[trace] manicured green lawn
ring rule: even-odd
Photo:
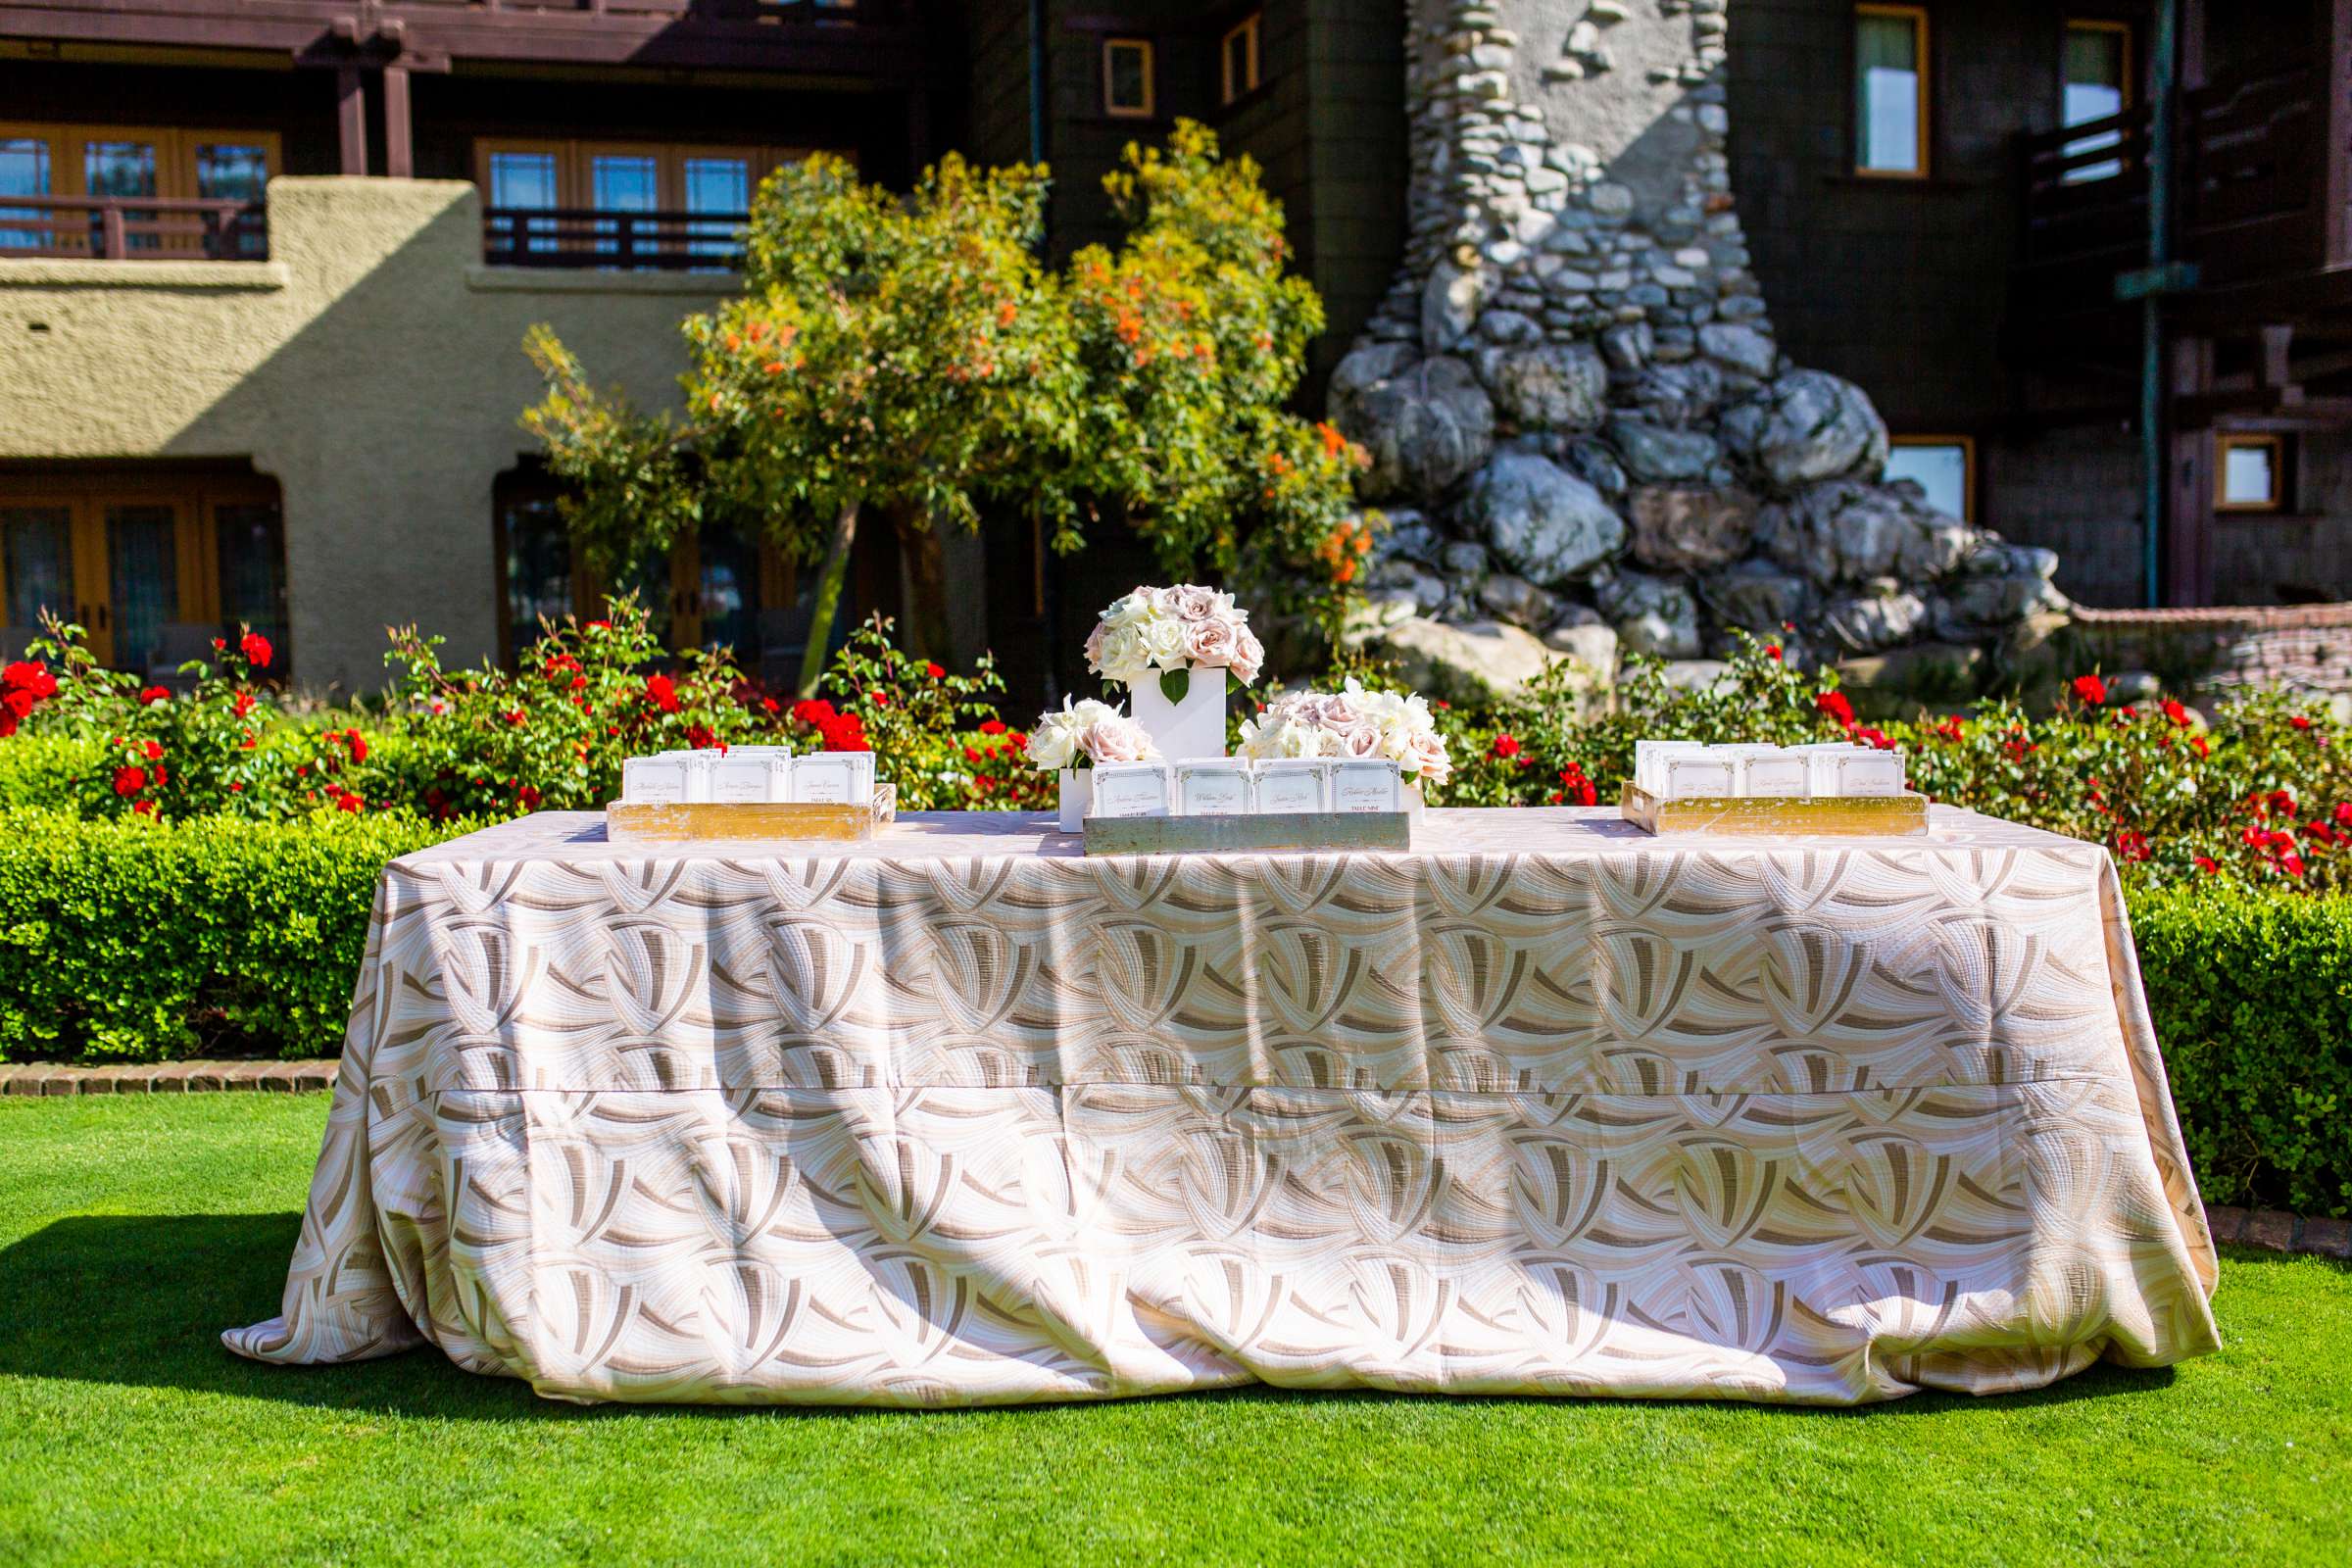
[[[1853,1413],[1713,1405],[1296,1396],[1269,1391],[1086,1406],[941,1413],[583,1409],[537,1401],[522,1385],[460,1374],[432,1350],[351,1368],[293,1370],[245,1365],[219,1348],[217,1330],[271,1313],[325,1107],[324,1098],[240,1095],[0,1102],[0,1562],[374,1562],[1398,1561],[1747,1561],[1751,1562],[2344,1561],[2352,1554],[2352,1271],[2318,1260],[2230,1256],[2220,1303],[2228,1350],[2168,1373],[2094,1372],[2039,1395],[1981,1401],[1932,1396]]]

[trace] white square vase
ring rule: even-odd
[[[1063,768],[1058,772],[1058,808],[1057,830],[1063,833],[1077,833],[1083,831],[1085,810],[1089,800],[1091,782],[1077,768]]]
[[[1156,675],[1149,676],[1131,689],[1133,715],[1151,736],[1163,760],[1171,761],[1226,757],[1226,687],[1228,671],[1222,666],[1208,667],[1191,667],[1190,683],[1183,702],[1171,705],[1160,689]]]

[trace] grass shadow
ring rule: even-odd
[[[331,1367],[282,1367],[247,1362],[220,1347],[220,1330],[272,1314],[300,1223],[297,1213],[236,1215],[76,1216],[56,1221],[0,1251],[0,1374],[220,1394],[331,1409],[354,1409],[497,1422],[623,1419],[690,1407],[622,1405],[579,1406],[540,1398],[521,1381],[466,1373],[430,1347],[392,1358]],[[1935,1393],[1860,1407],[1777,1406],[1794,1418],[1898,1419],[1965,1406],[2027,1407],[2160,1394],[2176,1380],[2172,1369],[2133,1370],[2102,1364],[2044,1389],[1987,1397]],[[1265,1406],[1300,1402],[1383,1403],[1428,1396],[1370,1390],[1303,1391],[1258,1385],[1165,1396]],[[903,1413],[859,1406],[693,1406],[700,1414],[854,1420]],[[1534,1396],[1452,1396],[1464,1409],[1558,1402]],[[1655,1406],[1686,1404],[1712,1411],[1754,1410],[1754,1405],[1639,1398],[1609,1403]]]

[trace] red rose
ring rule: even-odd
[[[2119,857],[2129,861],[2146,861],[2150,857],[2150,848],[2143,834],[2132,830],[2123,830],[2116,835],[2115,850]]]
[[[29,691],[20,687],[10,687],[0,693],[0,709],[4,709],[12,718],[19,720],[28,716],[37,702]]]
[[[132,809],[134,814],[143,815],[153,815],[156,811],[156,803],[151,800],[144,800],[133,803]]]
[[[943,666],[934,662],[926,662],[924,667],[926,675],[933,680],[943,678],[946,672]]]
[[[254,706],[255,700],[250,692],[240,690],[234,695],[233,710],[235,716],[242,718],[248,715]]]
[[[1777,662],[1784,661],[1784,651],[1779,644],[1766,644],[1763,651],[1770,660]]]
[[[2299,878],[2304,874],[2305,864],[2300,855],[2292,851],[2288,851],[2278,858],[2278,865],[2290,876]]]
[[[163,749],[159,742],[150,739],[144,743],[143,751],[147,760],[151,761],[160,760],[164,754]]]
[[[273,651],[268,639],[259,633],[247,632],[241,640],[240,651],[248,662],[255,668],[267,668],[271,662]]]
[[[118,796],[125,797],[137,794],[147,787],[148,777],[145,769],[136,765],[124,765],[118,768],[113,779],[113,787]]]
[[[168,701],[172,694],[169,688],[159,685],[144,687],[139,693],[137,699],[141,706],[151,706],[156,703]]]
[[[795,704],[791,711],[794,718],[812,727],[820,727],[835,717],[835,710],[829,702],[821,699],[807,699]]]
[[[2097,707],[2106,701],[2107,689],[2103,680],[2097,673],[2076,676],[2071,684],[2076,697],[2086,706]]]
[[[1818,711],[1833,718],[1842,726],[1851,728],[1856,721],[1849,700],[1839,691],[1831,690],[1818,693],[1815,699],[1815,706]]]
[[[2332,814],[2336,823],[2347,826],[2352,826],[2352,802],[2338,803],[2334,808]]]
[[[2194,862],[2199,872],[2205,874],[2216,874],[2220,869],[2219,863],[2209,857],[2199,854],[2194,858]]]
[[[679,707],[673,680],[667,674],[657,674],[648,678],[644,692],[645,700],[664,712],[675,712]]]
[[[983,735],[992,737],[1003,735],[1007,732],[1007,726],[1002,721],[995,718],[982,722],[978,727],[978,732]]]
[[[2187,728],[2192,721],[2184,706],[2175,699],[2167,698],[2161,702],[2161,708],[2165,717],[2172,723],[2180,727]]]
[[[517,790],[517,799],[525,810],[535,809],[541,802],[542,794],[534,786],[524,785]]]
[[[2311,718],[2303,714],[2294,714],[2289,717],[2290,724],[2297,730],[2308,730],[2312,728],[2313,722]]]
[[[1507,760],[1517,757],[1522,749],[1517,739],[1506,732],[1496,736],[1492,745],[1491,755],[1496,759]]]
[[[355,794],[347,793],[337,799],[337,808],[347,812],[356,813],[364,809],[365,802],[361,797]]]
[[[355,728],[347,732],[351,760],[356,763],[364,761],[368,754],[368,747],[360,732]]]

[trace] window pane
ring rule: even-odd
[[[2224,449],[2223,500],[2226,505],[2266,506],[2275,504],[2278,497],[2276,449],[2267,444],[2233,445]]]
[[[551,210],[560,205],[556,155],[549,152],[494,152],[489,157],[490,193],[488,205],[494,208]],[[512,220],[514,237],[532,251],[553,251],[559,247],[553,220],[526,219]]]
[[[113,662],[119,667],[144,673],[159,662],[165,624],[175,616],[177,604],[173,508],[167,504],[111,505],[105,513],[112,612]]]
[[[756,547],[731,530],[710,529],[701,536],[702,641],[705,647],[725,646],[734,649],[743,661],[756,663],[760,652],[755,645],[755,618],[758,560]]]
[[[504,574],[508,617],[517,655],[539,636],[540,618],[556,619],[574,611],[570,543],[553,498],[537,498],[509,503],[502,519],[506,550]]]
[[[1968,497],[1968,451],[1962,444],[1904,444],[1891,447],[1885,472],[1888,481],[1908,479],[1917,482],[1924,490],[1928,506],[1951,516],[1966,519]]]
[[[1861,169],[1896,172],[1922,172],[1920,109],[1921,84],[1918,30],[1913,18],[1865,14],[1856,17],[1858,144]]]
[[[37,634],[41,610],[48,609],[69,619],[76,618],[71,549],[71,510],[64,506],[17,507],[0,510],[0,569],[6,577],[8,658],[21,657],[24,639]]]
[[[1107,104],[1112,109],[1142,113],[1149,107],[1149,51],[1140,44],[1114,44],[1106,49]]]
[[[111,142],[91,141],[85,143],[85,192],[92,196],[153,196],[157,194],[155,150],[152,144],[122,141]]]
[[[736,251],[736,230],[748,213],[751,197],[750,162],[744,157],[691,156],[682,160],[684,210],[691,214],[713,214],[718,220],[688,223],[689,249],[698,256],[725,257]]]
[[[262,146],[221,143],[200,143],[195,150],[197,195],[207,199],[231,199],[256,203],[263,200],[269,172],[267,152]]]
[[[1257,84],[1254,67],[1254,29],[1245,26],[1234,30],[1225,40],[1226,53],[1224,77],[1225,101],[1229,103],[1254,89]]]
[[[2063,123],[2070,126],[2116,116],[2126,108],[2128,33],[2120,29],[2070,24],[2066,37]],[[2123,172],[2119,161],[2102,161],[2069,170],[2063,177],[2070,183],[2113,177]],[[2119,145],[2122,138],[2117,130],[2106,130],[2067,143],[2068,154],[2091,152]]]
[[[219,506],[215,512],[222,630],[231,632],[242,623],[270,638],[275,650],[271,672],[283,674],[290,664],[286,610],[282,518],[275,502],[254,502]]]
[[[45,196],[53,193],[49,144],[45,139],[0,137],[0,196]],[[53,243],[46,225],[51,216],[46,210],[0,207],[0,249],[43,249]]]
[[[647,212],[659,210],[658,161],[652,156],[598,154],[591,159],[592,206],[603,211]]]

